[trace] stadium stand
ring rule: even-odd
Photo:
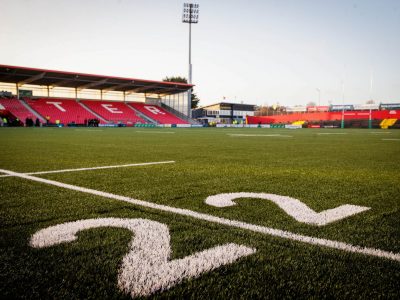
[[[137,110],[141,113],[154,120],[158,123],[161,124],[189,124],[189,123],[183,120],[168,112],[164,109],[158,106],[152,105],[147,105],[143,103],[136,103],[132,102],[128,104],[126,104]]]
[[[129,107],[123,102],[103,101],[82,100],[81,102],[90,109],[103,118],[108,121],[116,124],[121,123],[129,125],[133,125],[137,123],[143,123],[141,124],[148,123],[136,114],[134,110]]]
[[[66,125],[71,123],[80,124],[84,124],[85,120],[96,119],[96,116],[86,110],[81,106],[75,100],[59,99],[45,99],[30,100],[26,100],[26,103],[43,117],[46,119],[49,119],[49,123],[58,123]],[[100,123],[104,123],[104,121],[100,120]]]
[[[36,119],[36,116],[23,105],[20,100],[13,98],[9,99],[3,98],[5,99],[0,99],[0,110],[6,110],[21,121],[21,122],[25,122],[26,118]]]
[[[273,124],[277,123],[286,124],[291,124],[296,121],[301,120],[308,122],[316,122],[320,123],[326,121],[334,122],[339,121],[344,117],[344,121],[355,121],[368,120],[370,117],[370,113],[367,111],[348,111],[342,112],[339,111],[335,112],[325,112],[303,113],[298,113],[278,115],[262,116],[247,116],[247,124]],[[400,119],[400,110],[371,110],[371,120]],[[388,126],[392,126],[396,123],[394,123]]]

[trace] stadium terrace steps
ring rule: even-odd
[[[84,124],[85,120],[94,119],[98,117],[84,108],[77,102],[75,100],[63,99],[45,99],[31,100],[27,100],[26,103],[32,108],[40,114],[46,118],[49,117],[49,122],[54,123],[58,121],[62,124],[76,123],[77,124]],[[99,123],[105,123],[102,119]]]
[[[98,114],[89,107],[82,102],[83,101],[78,101],[79,105],[83,107],[84,109],[88,111],[94,115],[101,121],[103,122],[101,123],[108,123],[108,121],[100,115]]]
[[[36,111],[25,102],[25,100],[19,100],[23,106],[27,109],[43,123],[46,122],[46,121],[43,116],[42,116]]]
[[[189,123],[183,120],[168,112],[164,109],[158,106],[154,105],[149,105],[142,103],[136,103],[130,102],[129,105],[140,112],[161,124],[189,124]]]
[[[0,104],[8,111],[13,115],[19,119],[20,121],[24,122],[28,118],[36,119],[34,118],[37,117],[43,121],[43,118],[39,115],[26,107],[22,101],[14,98],[10,99],[0,99]]]
[[[380,127],[383,129],[387,129],[392,126],[397,122],[397,119],[391,118],[393,119],[386,119],[382,120],[381,124],[380,122]]]
[[[150,124],[152,124],[157,125],[158,123],[158,122],[152,119],[148,116],[147,116],[134,108],[128,104],[126,104],[127,107],[133,111],[140,117],[145,120]]]

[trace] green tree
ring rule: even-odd
[[[170,76],[172,77],[167,77],[163,78],[163,81],[166,82],[174,82],[183,83],[187,83],[187,79],[185,77],[175,76]],[[191,108],[193,109],[198,107],[198,104],[200,100],[197,96],[192,89],[191,98]]]

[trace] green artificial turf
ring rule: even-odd
[[[0,128],[0,168],[20,172],[29,172],[175,160],[174,164],[145,166],[37,175],[39,177],[152,202],[307,235],[400,253],[400,130],[300,129],[302,130],[211,128],[188,129],[168,128],[105,128],[85,129],[63,128]],[[61,223],[83,219],[112,217],[123,218],[144,218],[167,224],[171,237],[172,259],[181,258],[224,243],[235,243],[258,249],[256,253],[194,279],[185,280],[171,289],[150,296],[156,298],[246,298],[400,298],[400,262],[316,246],[211,223],[79,192],[14,177],[2,177],[0,183],[0,297],[5,298],[52,298],[63,299],[86,298],[129,298],[117,289],[118,268],[131,240],[130,231],[114,228],[99,228],[80,232],[78,241],[47,248],[33,249],[28,244],[31,235],[41,229]],[[251,192],[279,194],[299,199],[317,212],[346,204],[372,207],[366,212],[320,227],[299,223],[270,201],[259,199],[239,199],[236,206],[221,208],[208,206],[203,202],[207,196],[229,192]],[[235,136],[236,134],[283,135],[292,136]],[[346,133],[327,135],[318,133]]]

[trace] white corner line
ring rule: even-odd
[[[255,225],[239,221],[214,216],[185,209],[172,207],[114,194],[68,184],[32,176],[7,170],[0,169],[0,172],[10,175],[63,188],[112,199],[127,202],[136,205],[148,208],[155,209],[162,211],[190,217],[200,220],[247,230],[255,232],[305,243],[315,245],[341,250],[348,252],[361,254],[398,261],[400,262],[400,253],[395,253],[383,250],[353,245],[338,241],[303,235],[263,226]]]
[[[389,138],[387,139],[381,139],[384,141],[400,141],[400,138]]]
[[[22,173],[20,174],[31,175],[52,174],[54,173],[75,172],[81,171],[96,170],[103,169],[120,168],[125,167],[142,166],[151,165],[164,164],[175,163],[175,161],[163,161],[159,162],[152,162],[142,163],[126,164],[122,165],[104,166],[87,168],[69,169],[58,170],[46,171],[32,172],[26,173]],[[0,175],[0,177],[8,177],[13,176],[15,175],[11,175],[7,174],[8,175]]]

